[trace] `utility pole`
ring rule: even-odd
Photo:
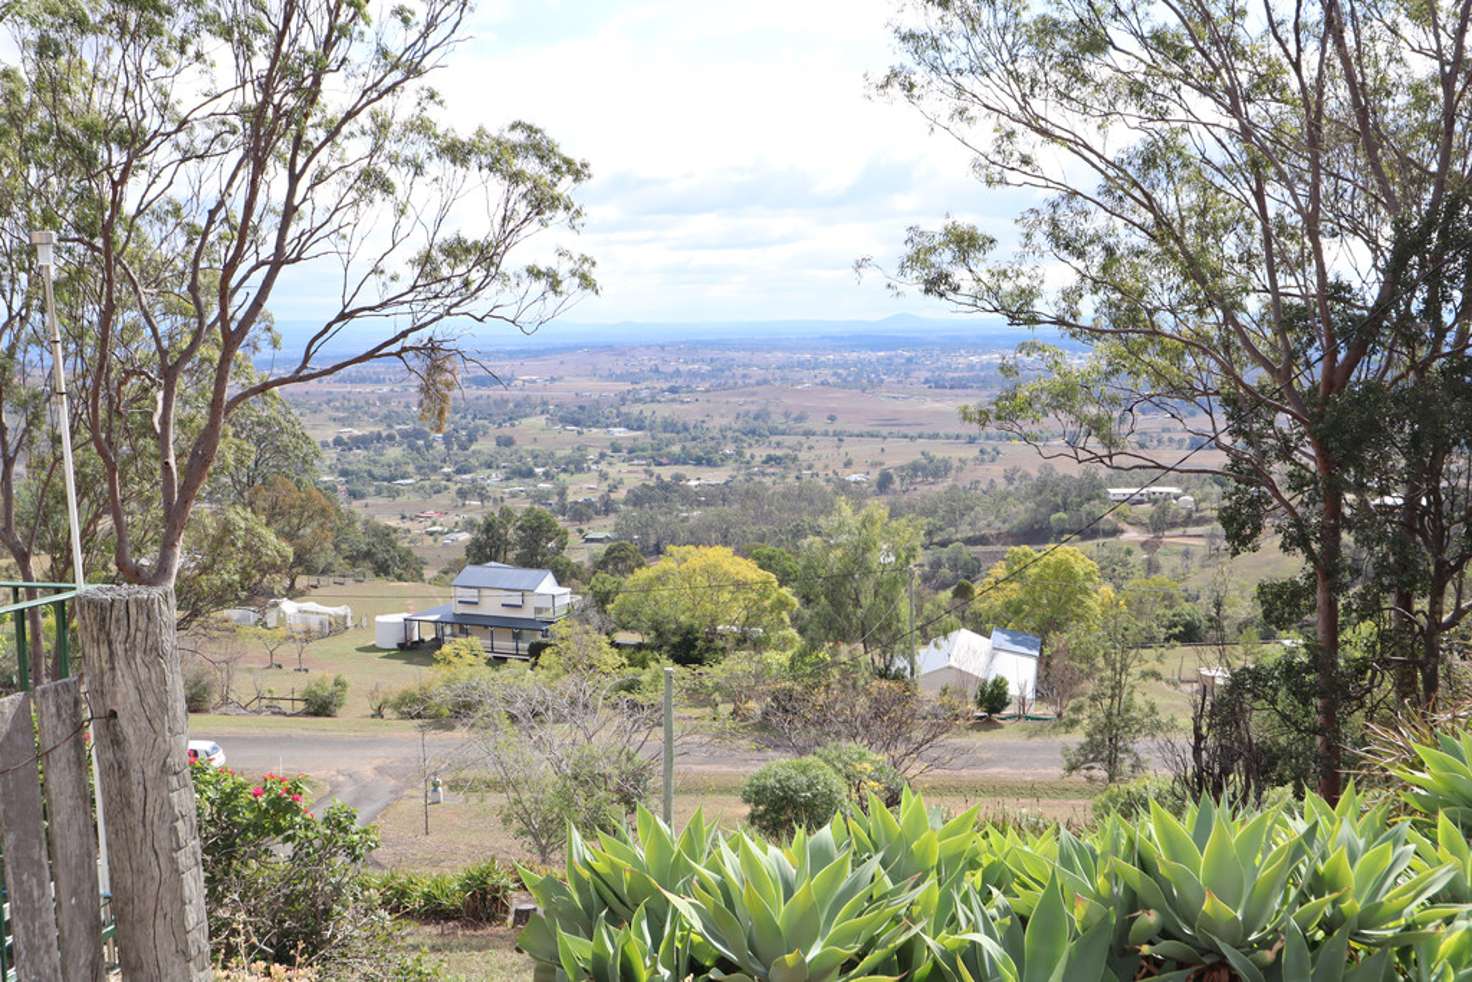
[[[918,654],[918,640],[916,636],[915,617],[915,581],[917,568],[913,563],[909,568],[908,595],[908,618],[909,624],[908,633],[909,644],[908,656],[910,680],[918,682],[917,666]]]
[[[664,671],[663,711],[664,715],[663,750],[663,818],[666,825],[673,830],[674,772],[674,730],[673,707],[673,689],[674,669],[667,666]]]

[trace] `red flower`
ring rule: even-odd
[[[299,794],[291,794],[291,800],[295,803],[300,803],[302,800],[302,796]]]
[[[251,792],[254,797],[259,798],[264,794],[264,790],[261,786],[257,786],[253,788]]]

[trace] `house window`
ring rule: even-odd
[[[502,607],[520,607],[524,606],[525,598],[525,594],[502,594]]]
[[[462,588],[455,589],[455,599],[457,603],[472,605],[478,604],[480,597],[480,593],[478,589]]]

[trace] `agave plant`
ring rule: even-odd
[[[555,963],[539,962],[533,977],[538,982],[549,982],[556,979],[593,979],[599,982],[680,982],[690,978],[690,934],[678,928],[675,914],[671,909],[662,921],[653,920],[647,906],[640,906],[628,926],[613,928],[601,915],[595,924],[591,940],[563,933],[556,935],[557,959]]]
[[[894,813],[872,795],[869,809],[835,821],[853,842],[857,860],[875,856],[883,872],[892,884],[932,877],[941,883],[950,882],[958,873],[967,871],[982,863],[984,842],[977,836],[978,808],[973,808],[944,823],[926,807],[923,798],[906,788]]]
[[[1322,896],[1301,904],[1290,880],[1303,864],[1303,845],[1297,837],[1288,836],[1280,808],[1270,808],[1243,822],[1235,822],[1230,809],[1205,799],[1187,810],[1184,823],[1152,801],[1149,820],[1134,838],[1135,858],[1113,858],[1112,869],[1134,892],[1141,909],[1130,926],[1128,939],[1144,956],[1191,971],[1201,965],[1249,963],[1260,968],[1272,964],[1288,918],[1304,931],[1312,929],[1333,898]]]
[[[1141,959],[1129,944],[1130,916],[1138,910],[1135,892],[1114,869],[1115,858],[1128,855],[1130,835],[1117,818],[1112,818],[1089,840],[1081,840],[1063,828],[1054,836],[1037,840],[1029,845],[1014,845],[1004,856],[1012,875],[1007,893],[1013,907],[1023,919],[1031,918],[1053,883],[1072,900],[1072,915],[1085,934],[1106,920],[1111,926],[1108,947],[1110,963],[1119,978],[1134,978]]]
[[[1472,846],[1453,822],[1444,815],[1438,815],[1434,839],[1412,832],[1418,860],[1425,867],[1449,866],[1452,872],[1446,883],[1432,896],[1431,900],[1444,905],[1472,905]],[[1441,909],[1449,915],[1457,913],[1457,907],[1449,906]]]
[[[709,978],[741,980],[771,979],[786,982],[832,982],[869,977],[916,928],[900,916],[915,896],[917,889],[886,883],[876,856],[854,868],[851,849],[843,849],[829,864],[800,879],[784,851],[760,844],[740,833],[732,840],[718,844],[708,868],[698,872],[687,897],[668,896],[696,934],[695,957],[715,955]]]
[[[600,924],[613,931],[632,924],[637,912],[643,911],[644,922],[666,923],[669,919],[668,891],[682,891],[709,854],[717,836],[698,810],[677,839],[660,820],[641,807],[637,813],[634,834],[600,835],[597,846],[586,842],[576,829],[570,828],[565,880],[521,870],[523,881],[540,908],[519,937],[517,944],[542,966],[556,966],[562,963],[561,948],[569,941],[592,943]]]
[[[1458,874],[1454,864],[1417,862],[1417,847],[1408,824],[1390,822],[1388,804],[1368,808],[1352,782],[1333,808],[1312,792],[1305,797],[1303,837],[1309,849],[1303,884],[1307,896],[1329,898],[1319,928],[1331,936],[1342,932],[1353,943],[1365,946],[1404,946],[1422,939],[1414,929],[1441,918],[1442,912],[1425,908],[1424,903]]]
[[[1429,817],[1441,815],[1451,819],[1465,832],[1472,832],[1472,727],[1455,732],[1439,732],[1435,734],[1436,746],[1420,743],[1409,744],[1420,764],[1413,763],[1392,769],[1390,773],[1412,787],[1401,795],[1411,807]]]
[[[969,887],[963,900],[957,904],[958,930],[934,938],[924,937],[928,957],[910,977],[919,982],[1098,982],[1132,977],[1118,974],[1110,963],[1109,953],[1115,926],[1113,912],[1108,912],[1089,928],[1083,928],[1066,903],[1060,879],[1054,876],[1036,895],[1025,928],[1006,900],[997,896],[995,912],[989,909],[975,889]]]

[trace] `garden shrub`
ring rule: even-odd
[[[1184,810],[1186,803],[1178,783],[1168,778],[1147,776],[1107,786],[1093,801],[1091,809],[1095,821],[1103,821],[1114,815],[1127,822],[1132,822],[1143,816],[1148,816],[1151,802],[1156,802],[1173,814],[1179,814]]]
[[[183,674],[183,686],[186,710],[191,713],[205,713],[214,707],[215,681],[213,672],[205,665],[196,663],[188,667]]]
[[[303,691],[303,710],[306,715],[317,717],[329,717],[336,716],[346,702],[348,681],[339,673],[329,681],[325,676],[319,676],[311,680]]]
[[[309,813],[305,780],[268,774],[258,784],[228,769],[196,764],[190,768],[194,783],[213,959],[222,966],[248,966],[254,962],[320,969],[323,978],[423,978],[422,965],[403,959],[397,932],[388,913],[378,907],[362,882],[361,862],[379,841],[376,828],[357,826],[354,809],[340,803],[332,805],[318,818]]]
[[[997,676],[978,685],[975,700],[976,708],[992,717],[1005,712],[1012,702],[1010,685],[1007,679],[1001,676]]]
[[[404,688],[383,699],[383,708],[400,719],[451,719],[463,721],[475,718],[486,706],[487,692],[494,677],[503,683],[513,680],[518,672],[525,672],[520,666],[507,666],[499,669],[483,668],[439,669],[416,685]]]
[[[796,829],[815,829],[827,824],[849,801],[849,789],[835,769],[814,756],[768,763],[750,776],[742,787],[741,800],[750,806],[748,822],[764,835],[777,839],[790,835]]]
[[[833,769],[846,784],[850,801],[866,811],[870,795],[878,797],[887,808],[899,804],[905,785],[903,777],[880,756],[855,743],[834,743],[820,748],[812,755]]]
[[[368,875],[367,882],[377,893],[384,908],[394,914],[424,921],[464,921],[474,923],[499,923],[509,914],[512,891],[517,887],[515,873],[492,860],[465,868],[457,873],[420,873],[397,871]]]

